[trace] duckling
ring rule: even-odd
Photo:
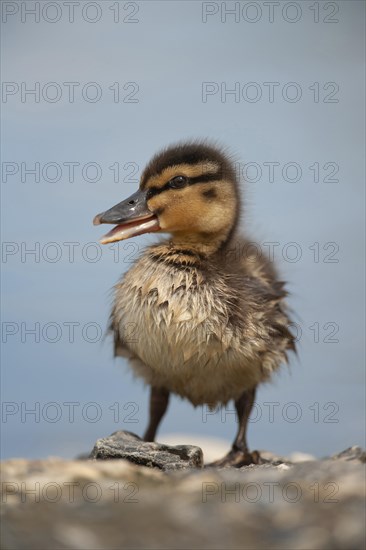
[[[150,419],[143,440],[154,441],[158,427],[167,409],[170,392],[186,398],[195,406],[206,405],[213,409],[234,400],[238,421],[238,430],[230,452],[214,465],[239,467],[252,463],[259,463],[261,459],[257,451],[250,452],[246,440],[247,424],[255,399],[257,386],[270,378],[287,359],[288,350],[295,350],[294,338],[288,328],[290,323],[284,300],[287,294],[272,263],[258,252],[251,241],[239,235],[238,227],[240,212],[240,186],[231,157],[223,150],[206,142],[186,142],[168,147],[154,156],[143,171],[138,191],[112,208],[94,217],[94,224],[117,224],[101,241],[104,245],[150,232],[169,233],[170,237],[146,248],[140,257],[116,285],[110,327],[114,335],[115,355],[127,357],[135,374],[150,385]]]

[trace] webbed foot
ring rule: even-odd
[[[253,452],[232,449],[229,453],[222,458],[207,465],[209,467],[233,467],[238,468],[252,464],[263,464],[267,462],[266,460],[261,457],[258,451],[251,451]]]

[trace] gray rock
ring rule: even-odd
[[[274,465],[245,467],[241,469],[188,469],[164,472],[157,468],[142,468],[126,460],[65,460],[54,458],[43,460],[14,459],[2,462],[2,533],[1,542],[3,550],[86,550],[113,550],[117,548],[177,550],[198,548],[204,550],[228,549],[285,550],[365,550],[364,498],[365,465],[359,460],[346,460],[345,455],[360,455],[359,451],[348,450],[327,459]],[[138,438],[130,435],[130,445],[145,445]]]
[[[180,470],[190,468],[203,468],[203,455],[202,451],[199,447],[187,445],[183,445],[171,446],[162,444],[142,441],[137,435],[127,431],[116,431],[108,437],[97,440],[89,458],[106,460],[111,459],[124,459],[141,466],[145,466],[159,469],[165,471]]]
[[[356,460],[366,464],[366,451],[360,447],[358,446],[354,446],[349,448],[348,448],[340,453],[336,454],[331,457],[332,460],[337,460],[352,461]]]

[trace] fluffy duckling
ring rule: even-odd
[[[290,321],[286,313],[284,284],[278,280],[273,265],[254,248],[249,241],[239,236],[237,231],[240,211],[239,183],[230,157],[217,148],[201,142],[189,142],[170,147],[154,156],[143,172],[139,190],[130,197],[94,218],[94,224],[117,224],[102,240],[103,245],[149,232],[169,232],[171,237],[148,247],[116,286],[111,321],[115,344],[115,355],[128,357],[135,373],[151,386],[150,419],[144,439],[153,442],[160,422],[167,409],[170,391],[189,400],[194,406],[206,404],[213,408],[234,399],[238,420],[238,432],[230,452],[215,465],[240,466],[260,461],[259,452],[249,452],[246,440],[247,423],[253,405],[258,384],[268,380],[287,358],[287,351],[295,349],[293,337],[288,329]]]

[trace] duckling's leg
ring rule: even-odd
[[[146,431],[144,435],[144,441],[154,441],[157,430],[161,420],[165,413],[166,412],[169,400],[169,391],[164,388],[152,386],[150,396],[150,417],[149,424]]]
[[[262,462],[261,458],[258,451],[249,452],[246,440],[247,426],[251,411],[254,404],[256,392],[256,386],[253,389],[245,391],[239,399],[235,401],[235,405],[239,426],[238,431],[230,452],[223,458],[208,465],[211,466],[221,467],[225,466],[240,467],[245,465],[254,464],[258,464]]]

